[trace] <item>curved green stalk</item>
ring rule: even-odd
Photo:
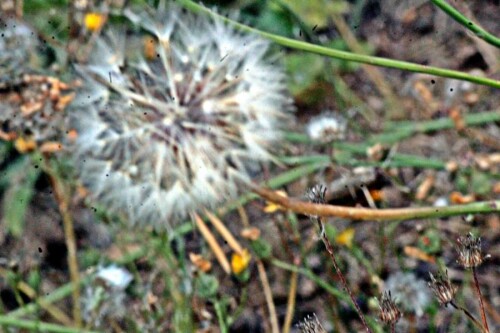
[[[234,21],[216,13],[201,5],[197,4],[190,0],[179,0],[178,3],[192,11],[207,14],[218,18],[244,31],[250,32],[258,34],[283,46],[334,58],[377,66],[392,68],[413,72],[423,73],[438,76],[462,80],[471,82],[496,88],[500,88],[500,81],[483,77],[474,76],[458,71],[429,66],[409,62],[353,53],[334,49],[297,40],[262,31]]]
[[[484,40],[490,44],[500,48],[500,38],[493,35],[479,26],[475,24],[469,19],[456,9],[445,1],[443,0],[431,0],[434,4],[442,10],[448,15],[456,21],[474,33],[478,37]]]

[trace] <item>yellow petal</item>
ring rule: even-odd
[[[16,149],[21,153],[26,153],[32,151],[37,147],[36,142],[32,139],[26,139],[22,137],[16,139],[14,144]]]
[[[233,253],[231,260],[231,264],[232,272],[237,275],[244,271],[248,266],[250,262],[251,258],[251,256],[248,250],[244,249],[241,254],[235,253]]]
[[[264,212],[267,213],[273,213],[277,211],[284,210],[285,210],[282,206],[269,201],[266,201],[266,205],[264,208]],[[283,191],[277,191],[276,193],[280,195],[280,196],[287,197],[287,193]]]
[[[340,245],[343,245],[349,248],[353,247],[352,246],[353,239],[355,234],[355,229],[353,228],[347,228],[338,235],[335,239],[336,243]]]
[[[102,14],[94,12],[90,12],[85,15],[84,21],[85,25],[85,26],[88,30],[93,31],[95,31],[100,30],[103,25],[105,21],[105,16]]]

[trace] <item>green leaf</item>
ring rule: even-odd
[[[197,279],[196,278],[195,287],[196,293],[199,297],[207,299],[211,298],[216,296],[219,285],[219,283],[216,277],[212,275],[201,273]]]
[[[40,173],[40,167],[31,164],[30,159],[27,157],[22,159],[20,163],[15,163],[7,170],[6,175],[8,175],[9,184],[3,200],[3,214],[2,223],[6,226],[7,232],[15,237],[20,237],[23,233],[25,221],[25,213],[28,206],[34,193],[34,185]],[[16,169],[12,167],[16,165]]]
[[[293,28],[294,26],[293,21],[289,14],[284,11],[280,8],[275,6],[267,6],[260,14],[257,19],[257,28],[266,31],[276,34],[289,37],[293,37]]]
[[[441,240],[439,232],[433,229],[429,229],[420,237],[419,238],[418,243],[418,247],[426,253],[431,254],[439,252],[441,248]]]
[[[474,172],[473,174],[472,172],[471,183],[471,188],[473,193],[481,195],[484,195],[489,194],[492,188],[492,182],[489,177],[489,176],[484,173],[480,172]]]
[[[261,259],[265,259],[270,257],[272,252],[272,246],[266,241],[261,238],[251,242],[250,245],[253,251],[256,255],[258,257]]]
[[[285,66],[289,75],[289,89],[293,95],[297,95],[310,86],[323,74],[324,68],[324,61],[322,58],[310,53],[294,53],[285,57]]]
[[[326,26],[332,14],[338,13],[342,14],[347,12],[349,8],[348,3],[345,1],[319,0],[299,1],[284,1],[303,21],[311,27],[317,26],[322,27]]]
[[[41,275],[39,270],[37,269],[35,269],[30,271],[27,280],[27,282],[30,287],[36,291],[38,291],[40,287],[41,281]]]

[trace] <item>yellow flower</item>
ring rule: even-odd
[[[266,201],[266,205],[264,208],[264,212],[267,213],[273,213],[277,211],[280,211],[285,210],[282,206],[269,201]],[[280,195],[280,196],[287,197],[287,193],[284,191],[277,191],[276,193]]]
[[[233,253],[231,260],[231,264],[232,272],[237,275],[241,273],[247,268],[249,264],[251,259],[251,255],[247,249],[243,249],[242,253]]]
[[[15,148],[21,153],[25,153],[30,152],[36,149],[37,145],[35,141],[34,140],[30,138],[26,139],[22,137],[16,139],[14,143]]]
[[[343,245],[349,248],[353,247],[352,246],[353,239],[355,234],[355,229],[353,228],[347,228],[338,235],[335,239],[336,243],[340,245]]]
[[[88,30],[92,31],[96,31],[101,29],[101,28],[105,22],[106,19],[104,15],[99,13],[93,12],[91,12],[86,14],[84,20],[85,26]]]

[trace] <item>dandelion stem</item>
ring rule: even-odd
[[[443,0],[431,0],[434,4],[442,10],[449,16],[472,32],[478,37],[484,40],[490,44],[500,48],[500,39],[482,28],[478,25],[472,22],[459,11],[445,1]]]
[[[452,301],[448,304],[451,304],[454,308],[463,312],[473,323],[480,331],[484,333],[488,333],[489,331],[488,332],[479,321],[466,309],[462,307],[457,305],[454,301]]]
[[[57,202],[63,223],[66,245],[68,252],[68,263],[71,281],[73,285],[72,298],[73,302],[73,306],[72,310],[73,318],[77,327],[81,327],[82,323],[80,300],[80,279],[77,258],[77,251],[73,220],[69,211],[69,202],[64,187],[56,170],[50,166],[50,161],[46,156],[43,160],[43,164],[44,170],[48,175],[54,191],[54,195]]]
[[[500,88],[500,81],[483,77],[474,76],[463,72],[424,65],[403,61],[360,54],[343,51],[292,39],[274,34],[262,31],[234,21],[220,15],[201,5],[197,4],[190,0],[179,0],[178,2],[186,8],[192,11],[210,15],[230,24],[244,31],[255,33],[275,42],[280,45],[333,58],[362,63],[371,65],[398,69],[413,72],[424,73],[443,77],[447,77],[471,82],[496,88]]]
[[[480,289],[479,282],[477,276],[477,271],[475,267],[472,267],[472,276],[473,274],[475,288],[478,295],[481,313],[481,316],[483,323],[486,332],[489,332],[489,329],[485,312],[485,308],[484,307],[482,294]]]
[[[326,234],[323,222],[321,216],[316,218],[320,231],[320,235],[326,249],[329,254],[337,274],[340,279],[344,289],[347,292],[360,319],[367,332],[371,332],[370,328],[367,325],[366,321],[362,312],[351,290],[348,285],[347,281],[340,268],[336,260],[335,255],[334,249],[329,240]]]
[[[377,209],[320,204],[316,204],[302,201],[296,199],[283,197],[273,191],[255,185],[251,185],[253,191],[264,199],[280,205],[292,211],[308,215],[321,216],[332,216],[356,220],[391,221],[399,221],[412,219],[437,218],[468,214],[483,213],[500,212],[500,200],[477,202],[469,204],[440,207],[413,207],[393,209]]]

